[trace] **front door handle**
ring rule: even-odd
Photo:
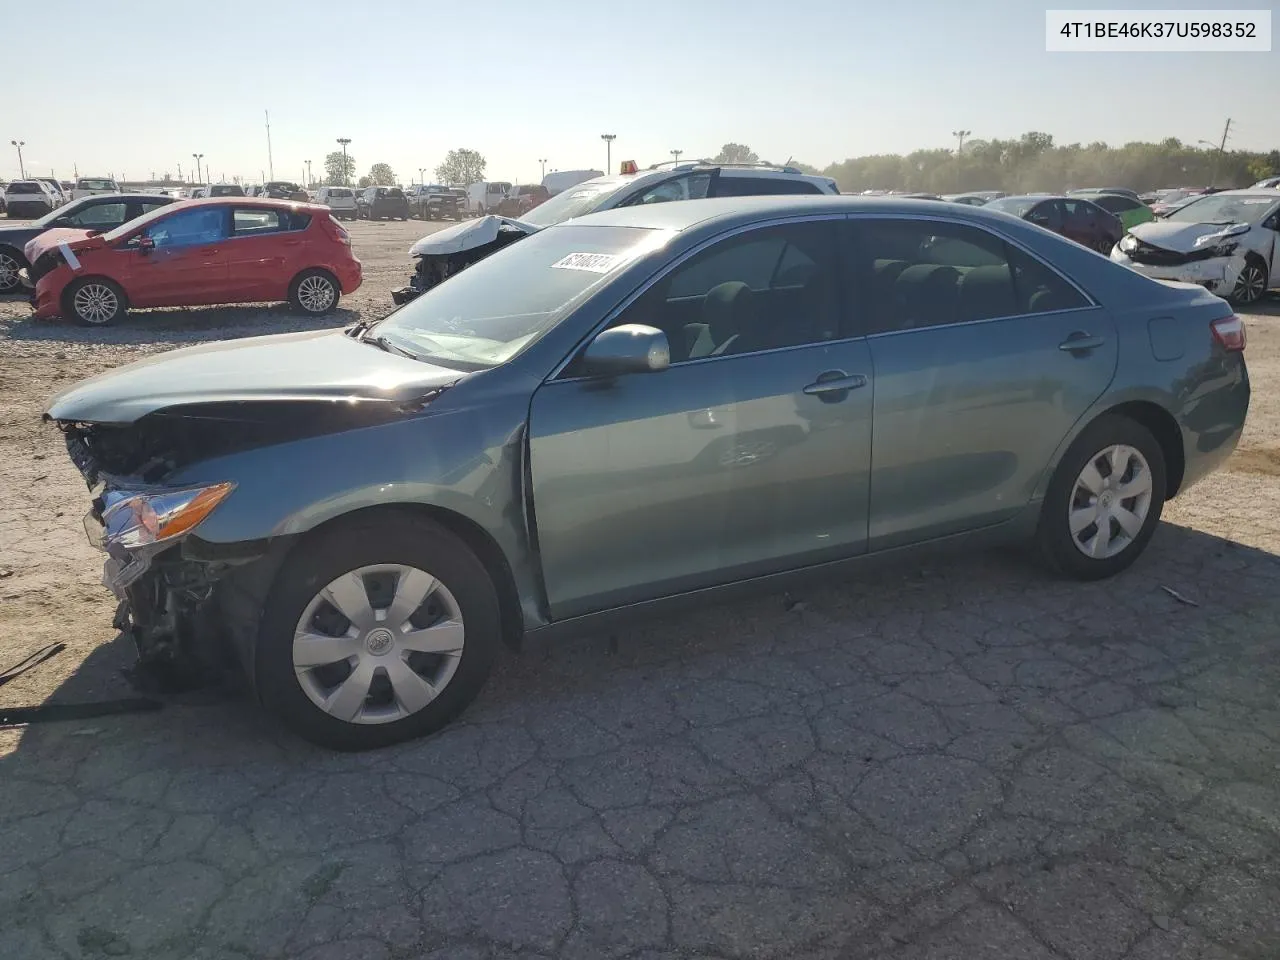
[[[856,374],[851,375],[841,370],[829,370],[820,374],[814,382],[805,386],[802,391],[805,395],[816,396],[823,402],[834,403],[844,400],[850,390],[860,388],[866,385],[868,381],[866,375]]]
[[[1063,351],[1075,353],[1080,352],[1087,352],[1102,346],[1105,342],[1104,338],[1091,335],[1084,331],[1075,331],[1068,338],[1059,344],[1058,348]]]

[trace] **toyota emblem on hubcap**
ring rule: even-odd
[[[383,627],[372,631],[366,636],[366,647],[372,655],[381,655],[387,653],[392,647],[394,640],[392,633]]]

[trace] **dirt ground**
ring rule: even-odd
[[[366,756],[330,756],[287,737],[251,704],[195,695],[174,699],[161,713],[0,731],[0,957],[362,958],[701,957],[1221,960],[1280,957],[1280,637],[1280,298],[1245,316],[1253,399],[1244,441],[1227,468],[1173,501],[1147,555],[1128,573],[1104,584],[1062,584],[1002,555],[891,568],[805,594],[801,605],[768,596],[510,658],[469,713],[443,736]],[[121,672],[133,659],[110,625],[113,606],[79,522],[89,500],[55,430],[39,420],[48,396],[80,379],[143,356],[197,342],[308,327],[282,306],[140,312],[108,331],[30,321],[25,303],[0,301],[0,670],[54,640],[68,649],[0,689],[0,707],[133,696]],[[359,222],[350,226],[366,282],[324,325],[339,326],[390,309],[389,289],[408,279],[407,249],[427,225]]]

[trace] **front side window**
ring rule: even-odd
[[[70,225],[84,229],[103,231],[113,229],[121,225],[126,220],[126,204],[122,202],[93,204],[75,212],[68,217]]]
[[[851,239],[847,246],[850,313],[867,334],[895,332],[933,326],[985,320],[1088,306],[1088,302],[1072,285],[1046,266],[987,231],[967,225],[923,220],[865,219],[850,224]]]
[[[171,248],[213,243],[226,238],[227,221],[226,210],[221,207],[202,207],[183,211],[162,219],[148,228],[145,233],[155,244],[156,248]]]
[[[834,220],[763,227],[719,242],[681,264],[647,290],[617,318],[615,324],[636,323],[655,327],[666,333],[674,362],[743,354],[832,340],[840,335],[835,257],[837,226]]]

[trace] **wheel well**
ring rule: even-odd
[[[1160,445],[1165,460],[1168,498],[1176,496],[1183,481],[1185,466],[1185,456],[1181,431],[1174,417],[1166,410],[1153,402],[1143,401],[1131,401],[1106,410],[1107,414],[1124,416],[1140,424],[1150,431]]]
[[[63,310],[69,310],[69,298],[74,288],[88,281],[98,281],[109,284],[120,292],[122,303],[122,309],[129,309],[129,300],[127,292],[119,282],[105,275],[88,275],[83,277],[76,277],[65,285],[61,295]]]
[[[503,640],[511,649],[518,650],[523,633],[523,617],[518,593],[510,567],[501,549],[488,533],[472,521],[456,513],[426,504],[402,503],[367,507],[328,520],[313,528],[300,537],[294,547],[337,525],[383,513],[414,514],[436,522],[464,541],[476,555],[492,579],[499,601]]]
[[[0,244],[0,252],[4,252],[13,256],[22,264],[26,265],[29,263],[20,249],[4,244]]]
[[[320,266],[312,266],[299,271],[291,280],[289,286],[289,298],[292,299],[297,291],[298,285],[303,277],[310,273],[319,273],[324,275],[331,280],[338,292],[339,297],[342,295],[342,284],[334,273],[326,267]]]

